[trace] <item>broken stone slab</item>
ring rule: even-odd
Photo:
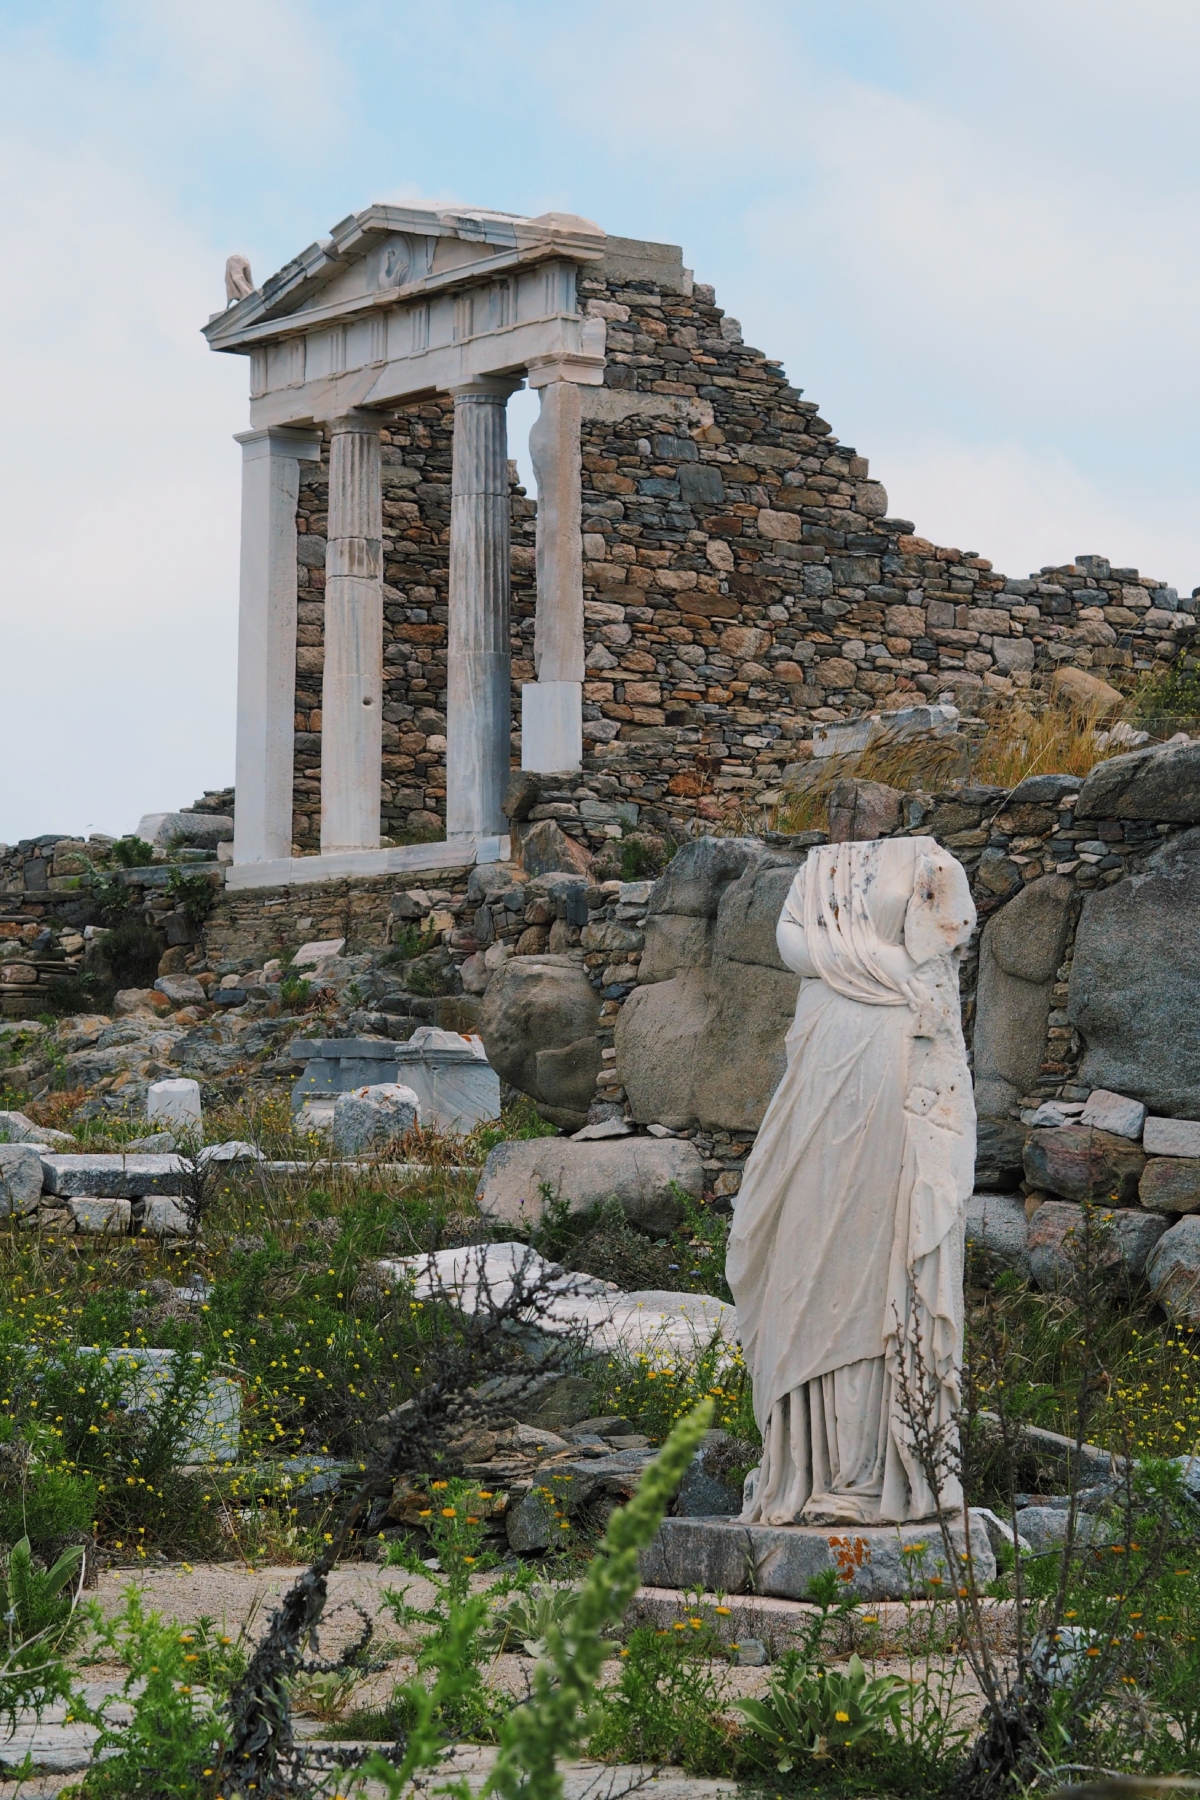
[[[1182,1218],[1162,1235],[1147,1261],[1146,1272],[1152,1293],[1172,1321],[1192,1327],[1200,1326],[1200,1216],[1193,1215]]]
[[[292,970],[315,967],[330,958],[339,956],[343,950],[346,942],[345,937],[335,939],[310,942],[303,945],[293,954],[290,966]]]
[[[1069,1515],[1067,1506],[1057,1507],[1035,1505],[1018,1509],[1016,1516],[1018,1530],[1033,1555],[1041,1555],[1056,1551],[1065,1545]],[[1073,1541],[1080,1546],[1109,1541],[1102,1522],[1091,1514],[1076,1511]]]
[[[1091,1254],[1091,1278],[1118,1297],[1128,1295],[1144,1279],[1151,1254],[1168,1229],[1168,1221],[1160,1215],[1135,1208],[1096,1209],[1094,1247]],[[1084,1280],[1086,1231],[1083,1209],[1077,1204],[1049,1200],[1037,1209],[1030,1224],[1027,1242],[1028,1268],[1036,1284],[1044,1291],[1067,1291],[1078,1287]]]
[[[1029,1224],[1021,1200],[1004,1194],[974,1193],[967,1200],[965,1210],[965,1240],[967,1245],[1006,1267],[1024,1274],[1029,1272],[1028,1249]]]
[[[628,1219],[657,1235],[670,1230],[684,1217],[677,1187],[698,1199],[704,1188],[703,1161],[689,1140],[634,1138],[578,1144],[570,1140],[544,1138],[499,1144],[490,1152],[474,1196],[484,1218],[509,1225],[539,1223],[545,1210],[544,1188],[554,1200],[566,1201],[572,1215],[616,1199]]]
[[[1092,769],[1081,788],[1076,816],[1088,819],[1143,819],[1192,825],[1200,823],[1200,743],[1188,742],[1149,747],[1100,762]]]
[[[988,1508],[973,1506],[971,1510],[972,1517],[980,1519],[984,1526],[994,1553],[998,1555],[1003,1545],[1011,1545],[1021,1554],[1031,1554],[1031,1545],[1010,1522]]]
[[[381,1261],[377,1266],[398,1282],[411,1286],[415,1299],[442,1298],[469,1315],[489,1305],[504,1305],[518,1281],[541,1296],[541,1304],[528,1313],[531,1325],[552,1336],[573,1335],[594,1352],[621,1350],[659,1362],[696,1357],[713,1342],[736,1343],[736,1309],[710,1296],[651,1290],[625,1292],[597,1278],[560,1269],[520,1242],[460,1247],[423,1256]]]
[[[262,1151],[253,1144],[243,1140],[229,1140],[218,1144],[205,1146],[198,1151],[195,1159],[198,1166],[202,1168],[211,1163],[231,1164],[248,1162],[265,1163],[266,1159]]]
[[[132,1202],[127,1199],[89,1196],[73,1198],[68,1203],[67,1210],[77,1232],[90,1235],[117,1236],[128,1235],[132,1220]]]
[[[1143,1133],[1143,1148],[1148,1155],[1163,1157],[1200,1158],[1200,1121],[1188,1119],[1155,1117],[1146,1118]]]
[[[338,1155],[351,1157],[367,1153],[404,1135],[419,1124],[420,1114],[417,1096],[411,1088],[397,1083],[381,1083],[338,1094],[335,1104],[332,1130],[333,1146]]]
[[[974,1041],[975,1101],[980,1113],[1001,1116],[1038,1080],[1045,1055],[1054,979],[1061,962],[1076,900],[1075,886],[1068,878],[1052,875],[1030,882],[987,922],[982,932]]]
[[[44,1192],[66,1198],[102,1195],[130,1199],[153,1194],[181,1194],[188,1170],[188,1163],[178,1155],[125,1155],[114,1153],[75,1154],[51,1152],[40,1156]]]
[[[1070,1125],[1052,1130],[1034,1130],[1027,1141],[1023,1159],[1026,1178],[1032,1187],[1073,1201],[1102,1200],[1128,1205],[1136,1203],[1138,1183],[1146,1158],[1145,1152],[1125,1137],[1081,1125]]]
[[[0,1218],[29,1213],[37,1207],[42,1190],[43,1174],[42,1159],[38,1149],[30,1144],[0,1144]]]
[[[1136,1141],[1141,1137],[1148,1110],[1142,1102],[1103,1088],[1092,1090],[1079,1119],[1080,1124],[1100,1129]]]
[[[226,815],[178,811],[143,814],[135,835],[154,846],[169,849],[179,844],[214,849],[221,843],[232,840],[234,833],[234,820]]]
[[[160,1079],[151,1083],[147,1091],[146,1114],[148,1120],[178,1127],[185,1131],[198,1129],[203,1118],[199,1083],[194,1079],[186,1077]]]
[[[608,1118],[589,1125],[572,1134],[571,1141],[576,1142],[600,1141],[627,1137],[633,1134],[634,1128],[625,1118]]]
[[[829,1570],[841,1576],[845,1594],[863,1600],[908,1599],[932,1592],[952,1593],[959,1583],[959,1569],[948,1569],[936,1521],[898,1526],[745,1526],[730,1518],[667,1517],[640,1561],[643,1582],[656,1587],[742,1593],[753,1592],[796,1600],[807,1599],[813,1578]],[[996,1560],[983,1523],[972,1515],[970,1527],[971,1557],[980,1586],[996,1577]],[[966,1535],[961,1519],[950,1530],[960,1555],[966,1554]]]
[[[71,1134],[37,1125],[24,1114],[14,1110],[0,1110],[0,1144],[37,1144],[45,1146],[72,1146],[76,1141]]]
[[[1021,1113],[1021,1124],[1027,1128],[1054,1129],[1069,1124],[1079,1123],[1084,1107],[1083,1103],[1067,1102],[1057,1099],[1042,1103]]]
[[[158,1238],[182,1237],[189,1234],[188,1216],[170,1196],[152,1196],[141,1202],[140,1219],[140,1230],[143,1235]]]
[[[186,975],[173,974],[159,977],[154,984],[155,990],[163,995],[177,1008],[194,1005],[204,1005],[208,999],[208,993],[195,977]]]
[[[1200,1157],[1151,1157],[1146,1164],[1139,1183],[1139,1199],[1142,1207],[1155,1212],[1174,1214],[1191,1214],[1200,1211]]]

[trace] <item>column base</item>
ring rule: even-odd
[[[522,769],[540,773],[577,772],[582,768],[582,683],[557,681],[522,684]]]

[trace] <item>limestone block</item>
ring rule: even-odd
[[[295,970],[315,967],[329,958],[339,956],[345,947],[345,938],[338,938],[333,940],[316,941],[304,944],[293,955],[290,967]]]
[[[1117,1208],[1097,1213],[1094,1223],[1095,1239],[1090,1255],[1090,1278],[1106,1291],[1120,1297],[1128,1296],[1144,1277],[1150,1255],[1169,1227],[1166,1218],[1135,1208]],[[1037,1208],[1029,1227],[1027,1246],[1029,1268],[1035,1283],[1045,1291],[1075,1290],[1084,1278],[1086,1224],[1081,1207],[1061,1201],[1048,1201]]]
[[[570,1213],[584,1212],[615,1198],[631,1221],[656,1234],[672,1229],[683,1215],[674,1183],[698,1198],[703,1188],[703,1166],[691,1142],[634,1137],[627,1139],[580,1143],[559,1139],[537,1139],[499,1144],[490,1153],[476,1190],[476,1201],[484,1218],[511,1225],[537,1223],[544,1209],[543,1186],[556,1198],[568,1201]]]
[[[369,1153],[401,1137],[419,1123],[419,1104],[416,1094],[407,1086],[390,1082],[357,1088],[338,1094],[334,1106],[332,1140],[335,1153],[343,1157],[353,1157]]]
[[[1026,1178],[1033,1187],[1077,1202],[1085,1200],[1108,1201],[1118,1204],[1136,1204],[1138,1182],[1146,1160],[1144,1151],[1126,1138],[1080,1125],[1067,1125],[1054,1130],[1033,1130],[1027,1142],[1023,1158]]]
[[[160,977],[154,984],[155,990],[160,993],[175,1007],[204,1004],[208,997],[205,990],[194,977],[182,974],[168,974]]]
[[[1146,1164],[1139,1183],[1140,1206],[1153,1211],[1172,1214],[1190,1214],[1200,1211],[1200,1157],[1151,1157]]]
[[[188,1235],[188,1223],[186,1214],[176,1201],[166,1196],[152,1196],[143,1203],[140,1219],[140,1230],[143,1235],[159,1238],[182,1237]]]
[[[1105,1089],[1097,1088],[1090,1095],[1079,1120],[1082,1125],[1095,1127],[1137,1141],[1141,1136],[1147,1110],[1142,1103]],[[1200,1141],[1200,1130],[1196,1135]]]
[[[584,1125],[602,1059],[595,1035],[601,1003],[581,962],[568,955],[508,959],[493,975],[482,1003],[478,1028],[491,1065],[502,1079],[560,1115],[554,1122],[577,1129]]]
[[[1143,748],[1100,762],[1090,771],[1081,791],[1077,811],[1080,818],[1144,819],[1193,825],[1200,824],[1200,743],[1188,742]]]
[[[975,1189],[981,1192],[1008,1193],[1017,1189],[1023,1176],[1023,1151],[1028,1132],[1026,1127],[1006,1119],[981,1116],[977,1120],[976,1144]]]
[[[664,913],[711,919],[716,917],[721,897],[729,883],[741,876],[750,862],[761,854],[761,845],[756,839],[701,837],[683,846],[653,887],[648,904],[648,915]]]
[[[1022,1202],[1008,1195],[976,1193],[967,1200],[965,1212],[966,1245],[980,1251],[990,1260],[1024,1273],[1028,1272],[1027,1248],[1029,1225]]]
[[[37,1207],[43,1186],[43,1166],[38,1150],[30,1144],[0,1145],[0,1218],[28,1213]]]
[[[1063,700],[1081,712],[1092,714],[1098,719],[1112,719],[1119,716],[1126,704],[1124,696],[1109,684],[1083,670],[1065,664],[1056,670],[1052,683],[1052,690],[1056,698]]]
[[[465,1134],[482,1122],[500,1117],[500,1079],[481,1052],[478,1040],[468,1040],[456,1032],[420,1026],[406,1044],[396,1046],[397,1079],[405,1083],[416,1097],[422,1124],[447,1133]]]
[[[646,984],[667,980],[689,969],[707,967],[711,961],[713,926],[712,919],[663,912],[647,917],[643,951],[638,976],[639,983]]]
[[[1079,1080],[1144,1101],[1152,1113],[1200,1120],[1200,1010],[1194,1000],[1200,988],[1200,829],[1191,829],[1168,841],[1150,856],[1141,872],[1086,896],[1079,923],[1070,980],[1068,1014],[1086,1042]]]
[[[195,1161],[202,1168],[211,1163],[225,1164],[240,1163],[262,1163],[267,1160],[262,1152],[253,1144],[243,1140],[227,1140],[218,1144],[205,1146],[198,1151]]]
[[[834,843],[875,839],[897,829],[901,821],[902,793],[886,784],[872,781],[847,779],[836,783],[830,793],[828,804],[829,838]]]
[[[1146,1118],[1143,1130],[1143,1147],[1149,1155],[1162,1157],[1200,1157],[1200,1120],[1153,1117]]]
[[[102,1198],[93,1196],[72,1198],[68,1204],[68,1210],[77,1232],[86,1234],[110,1236],[126,1235],[130,1230],[132,1218],[132,1202],[123,1198]]]
[[[147,1093],[146,1115],[148,1119],[188,1129],[198,1129],[201,1123],[202,1112],[199,1082],[190,1078],[170,1078],[151,1083]]]
[[[1074,884],[1065,877],[1045,876],[1027,885],[989,920],[982,933],[974,1040],[976,1103],[981,1113],[999,1116],[1035,1084],[1044,1061],[1054,978],[1064,952],[1074,903]]]
[[[1194,1328],[1200,1326],[1200,1216],[1190,1216],[1182,1219],[1163,1234],[1147,1261],[1146,1272],[1153,1295],[1172,1321]]]
[[[180,1194],[188,1165],[177,1155],[130,1155],[103,1153],[71,1154],[54,1151],[41,1155],[44,1192],[66,1198],[93,1196],[98,1193],[129,1199],[155,1194]]]
[[[655,1539],[639,1560],[645,1585],[731,1594],[750,1591],[790,1599],[807,1599],[812,1578],[830,1570],[842,1576],[845,1594],[860,1600],[907,1599],[931,1577],[938,1577],[940,1588],[957,1579],[957,1570],[947,1570],[938,1530],[933,1523],[898,1526],[744,1526],[724,1518],[665,1518]],[[971,1553],[977,1578],[982,1584],[994,1578],[996,1562],[983,1521],[971,1516]],[[966,1551],[963,1527],[961,1521],[951,1526],[952,1540]]]

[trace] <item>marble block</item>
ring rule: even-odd
[[[948,1570],[936,1521],[893,1526],[746,1526],[729,1517],[666,1517],[653,1543],[641,1556],[641,1578],[647,1585],[684,1590],[694,1588],[731,1594],[751,1592],[796,1600],[807,1598],[811,1579],[828,1569],[838,1570],[845,1577],[847,1592],[862,1600],[924,1598],[931,1594],[952,1597],[959,1571]],[[971,1517],[971,1550],[977,1582],[981,1585],[995,1578],[996,1561],[983,1520]],[[961,1518],[952,1530],[956,1542],[966,1547]]]

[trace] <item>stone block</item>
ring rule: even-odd
[[[124,1198],[105,1198],[92,1196],[71,1198],[67,1209],[77,1232],[90,1235],[119,1236],[128,1234],[132,1221],[132,1202]]]
[[[0,1218],[26,1214],[37,1207],[43,1186],[43,1167],[39,1151],[30,1144],[0,1144]]]
[[[664,1519],[657,1536],[640,1560],[643,1582],[658,1587],[734,1594],[752,1592],[792,1599],[806,1599],[812,1578],[832,1569],[842,1577],[846,1595],[865,1602],[925,1595],[930,1577],[941,1577],[934,1593],[958,1586],[958,1569],[947,1570],[937,1523],[897,1526],[744,1526],[731,1519],[672,1517]],[[980,1584],[995,1578],[996,1562],[983,1522],[971,1518],[971,1554]],[[952,1527],[953,1540],[967,1549],[962,1522]]]
[[[1000,1115],[1035,1084],[1045,1058],[1054,976],[1064,954],[1074,903],[1074,884],[1065,877],[1045,876],[1027,885],[987,922],[982,934],[973,1048],[977,1107],[983,1114]]]
[[[1094,1127],[1135,1141],[1140,1138],[1146,1117],[1146,1107],[1140,1102],[1109,1090],[1098,1088],[1092,1091],[1079,1119],[1081,1125]],[[1200,1127],[1196,1127],[1198,1145],[1200,1145]]]
[[[782,972],[787,971],[776,944],[776,929],[785,900],[803,859],[767,852],[752,863],[740,877],[726,888],[720,902],[713,948],[714,959],[720,961],[756,964]]]
[[[1081,791],[1077,810],[1079,818],[1141,819],[1190,825],[1200,824],[1200,743],[1189,742],[1140,748],[1097,764],[1089,773]]]
[[[1071,665],[1064,665],[1057,669],[1052,680],[1052,691],[1056,697],[1083,713],[1093,715],[1099,720],[1115,719],[1125,709],[1125,698],[1120,692],[1101,679]]]
[[[292,970],[298,971],[308,968],[314,968],[326,959],[341,955],[345,945],[345,938],[310,942],[300,947],[292,957],[290,966]]]
[[[1006,1119],[981,1116],[977,1119],[974,1189],[986,1193],[1008,1193],[1017,1190],[1023,1177],[1023,1151],[1028,1132],[1025,1126]]]
[[[1184,1217],[1164,1232],[1147,1261],[1146,1275],[1155,1298],[1172,1321],[1193,1328],[1200,1327],[1200,1215]]]
[[[1119,1298],[1127,1297],[1141,1282],[1146,1273],[1149,1257],[1168,1228],[1168,1221],[1159,1215],[1136,1208],[1095,1209],[1092,1226],[1094,1238],[1090,1254],[1086,1247],[1087,1224],[1081,1206],[1059,1201],[1047,1201],[1037,1209],[1030,1224],[1027,1242],[1028,1267],[1036,1284],[1045,1291],[1076,1291],[1087,1277],[1104,1291]]]
[[[565,872],[586,876],[591,872],[592,858],[584,845],[564,832],[554,819],[542,819],[533,824],[520,827],[519,855],[524,872],[531,879],[548,873]]]
[[[580,960],[564,954],[506,960],[493,974],[482,1003],[478,1027],[490,1064],[500,1077],[553,1112],[555,1123],[576,1130],[585,1124],[601,1063],[600,1048],[595,1036],[601,1003]]]
[[[0,1144],[11,1143],[25,1143],[45,1146],[58,1145],[65,1147],[75,1144],[76,1139],[69,1133],[39,1126],[18,1110],[0,1110]]]
[[[334,1106],[332,1137],[333,1150],[341,1158],[368,1155],[401,1137],[419,1123],[419,1102],[412,1089],[397,1083],[381,1083],[339,1093]]]
[[[662,913],[647,917],[638,981],[644,985],[667,980],[688,969],[708,967],[711,962],[713,926],[712,919],[671,913]]]
[[[171,848],[181,844],[202,848],[215,849],[219,843],[232,840],[234,833],[234,820],[224,815],[180,811],[142,815],[135,835],[157,847]]]
[[[1016,671],[1032,670],[1034,663],[1034,647],[1031,641],[1025,638],[996,638],[992,645],[992,656],[1000,674],[1009,675]]]
[[[1023,1159],[1026,1178],[1032,1187],[1074,1201],[1095,1200],[1127,1205],[1136,1203],[1138,1182],[1145,1163],[1145,1152],[1124,1137],[1081,1125],[1067,1125],[1054,1130],[1034,1130],[1027,1141]]]
[[[422,1125],[447,1133],[465,1134],[484,1121],[498,1119],[501,1111],[499,1076],[483,1055],[477,1054],[461,1033],[430,1027],[418,1027],[407,1042],[396,1046],[397,1079],[415,1095]]]
[[[1146,1118],[1142,1135],[1144,1148],[1147,1154],[1160,1157],[1200,1158],[1200,1121],[1184,1118],[1167,1118],[1152,1116]]]
[[[536,1223],[544,1212],[543,1185],[556,1197],[568,1202],[570,1213],[581,1213],[615,1199],[632,1222],[656,1234],[671,1230],[682,1218],[682,1206],[673,1188],[677,1185],[698,1199],[703,1189],[703,1165],[691,1142],[636,1137],[583,1143],[547,1138],[499,1144],[491,1151],[476,1190],[476,1201],[485,1219],[512,1225]]]
[[[170,1078],[151,1083],[147,1092],[146,1117],[150,1121],[193,1130],[199,1130],[202,1118],[201,1096],[198,1082],[190,1078]]]
[[[1004,1194],[974,1193],[967,1201],[965,1211],[965,1239],[967,1247],[981,1251],[989,1260],[1023,1273],[1028,1273],[1028,1245],[1029,1225],[1022,1201]]]
[[[154,984],[155,990],[163,995],[173,1006],[178,1007],[204,1004],[207,999],[206,991],[194,977],[183,974],[162,974]]]
[[[1058,1550],[1065,1544],[1069,1514],[1066,1504],[1060,1508],[1047,1506],[1030,1506],[1019,1509],[1016,1514],[1017,1530],[1028,1543],[1032,1554],[1041,1556]],[[1094,1541],[1104,1541],[1099,1521],[1089,1514],[1077,1511],[1074,1529],[1074,1542],[1083,1547]]]
[[[901,822],[903,798],[901,791],[879,782],[847,779],[837,782],[831,790],[828,803],[829,839],[834,843],[875,839],[892,833],[898,829]]]
[[[1189,1214],[1200,1211],[1200,1158],[1168,1157],[1152,1157],[1146,1164],[1139,1183],[1139,1199],[1142,1207],[1152,1211],[1173,1214]]]
[[[1079,791],[1083,781],[1081,776],[1065,774],[1061,775],[1034,775],[1026,777],[1009,796],[1008,807],[1032,805],[1057,807],[1066,796]]]
[[[1148,858],[1141,872],[1087,895],[1080,918],[1071,973],[1067,1013],[1086,1043],[1079,1080],[1144,1101],[1151,1113],[1172,1115],[1175,1119],[1200,1119],[1200,1011],[1193,999],[1200,987],[1200,829],[1191,829],[1169,840]]]
[[[93,1196],[97,1194],[131,1199],[154,1194],[181,1194],[187,1169],[186,1163],[177,1155],[127,1155],[112,1153],[69,1154],[55,1151],[41,1154],[44,1192],[66,1198]]]
[[[140,1230],[143,1235],[159,1238],[183,1237],[188,1235],[188,1221],[185,1212],[172,1198],[165,1196],[151,1196],[143,1202],[140,1215]]]
[[[669,913],[711,919],[716,917],[721,898],[729,884],[743,874],[749,863],[761,853],[761,845],[756,839],[700,837],[682,847],[652,889],[648,905],[648,914]]]

